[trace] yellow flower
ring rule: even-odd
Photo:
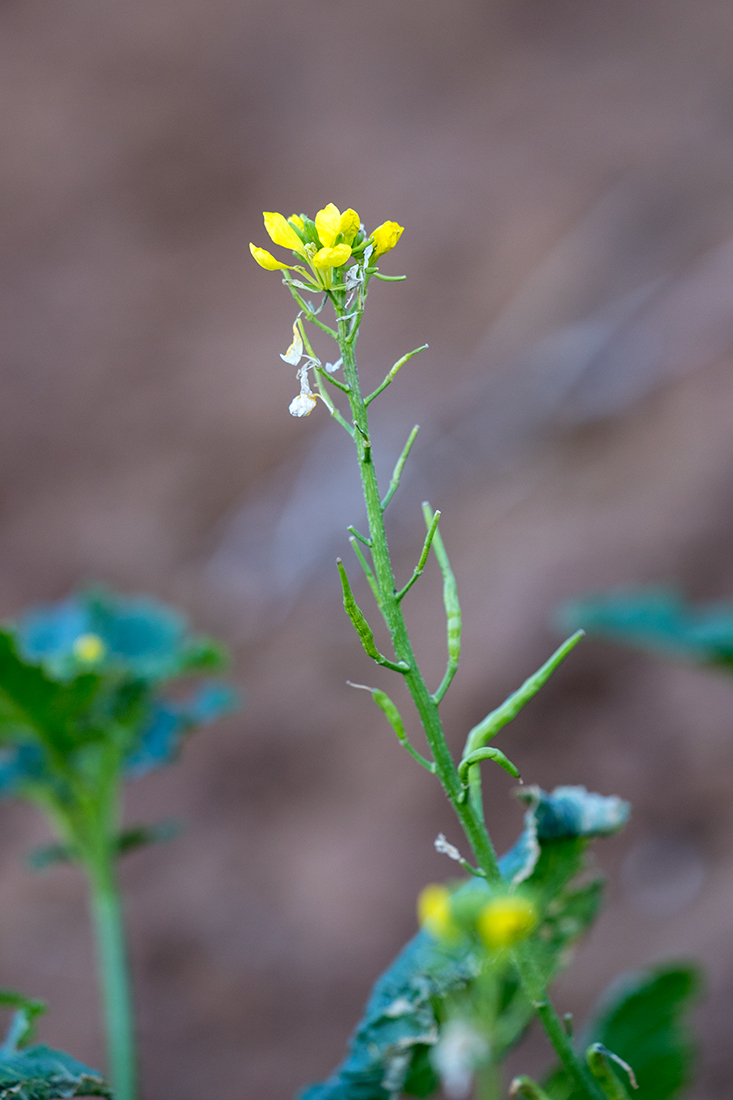
[[[250,251],[256,262],[263,268],[267,270],[290,269],[290,265],[279,262],[270,252],[265,249],[256,246],[250,242]]]
[[[104,658],[106,651],[106,645],[100,636],[94,633],[85,633],[76,638],[72,648],[73,655],[80,662],[86,664],[95,664]]]
[[[454,939],[458,931],[452,917],[450,905],[450,892],[444,885],[430,884],[423,889],[418,897],[417,910],[420,924],[427,929],[434,938],[446,940]]]
[[[264,212],[263,217],[266,230],[274,243],[294,251],[302,257],[307,258],[303,242],[293,226],[285,218],[282,214],[271,212]]]
[[[400,238],[404,227],[393,221],[387,221],[374,230],[370,238],[374,245],[373,260],[377,259],[395,246]]]
[[[480,912],[477,921],[477,930],[485,945],[494,950],[509,947],[525,937],[531,932],[537,921],[536,910],[528,899],[519,895],[509,895],[494,898],[485,905]]]
[[[313,267],[321,270],[330,267],[339,267],[346,263],[350,257],[352,251],[350,246],[342,243],[331,247],[324,247],[317,251],[310,261]]]
[[[316,229],[321,243],[326,249],[335,245],[338,237],[342,235],[346,244],[351,245],[360,227],[359,215],[352,209],[348,209],[342,215],[335,204],[331,203],[317,213],[315,220]]]

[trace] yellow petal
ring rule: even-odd
[[[267,270],[289,269],[289,265],[280,262],[268,251],[262,248],[256,246],[250,242],[250,250],[253,257],[258,264],[263,268]]]
[[[301,255],[305,256],[303,243],[295,230],[281,214],[273,212],[264,212],[263,217],[266,230],[273,242],[283,247],[291,249]]]
[[[341,217],[341,213],[335,205],[331,203],[318,212],[315,219],[315,223],[319,238],[322,244],[325,248],[329,248],[333,246],[340,231]]]
[[[350,257],[352,251],[350,246],[345,244],[340,244],[333,247],[325,247],[319,250],[313,257],[311,261],[312,265],[318,269],[323,269],[329,267],[339,267],[346,263]]]
[[[291,224],[295,226],[302,231],[305,228],[303,220],[299,215],[294,214],[287,219]]]
[[[403,231],[403,227],[393,221],[387,221],[378,227],[371,235],[371,239],[374,245],[374,251],[372,259],[376,259],[390,250],[396,245]]]
[[[341,216],[340,221],[340,232],[347,244],[351,245],[360,228],[360,219],[358,213],[349,207]]]
[[[517,895],[493,898],[483,907],[477,920],[477,929],[486,946],[491,949],[498,949],[511,946],[528,935],[535,925],[537,918],[535,908],[528,899]]]

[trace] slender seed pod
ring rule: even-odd
[[[527,1076],[518,1076],[512,1081],[509,1093],[510,1100],[549,1100],[549,1096],[537,1083]]]
[[[348,578],[342,560],[338,557],[337,562],[343,590],[343,603],[347,614],[351,620],[366,652],[374,661],[380,665],[402,673],[409,671],[409,666],[405,661],[394,662],[383,656],[379,651],[375,643],[372,631],[363,613],[353,597]]]
[[[367,654],[380,664],[384,659],[377,648],[374,640],[373,633],[363,613],[354,599],[346,572],[340,557],[337,561],[343,592],[343,602],[345,610],[351,620]]]
[[[468,770],[472,766],[484,760],[492,760],[498,764],[506,771],[516,779],[521,779],[519,771],[500,749],[492,747],[475,750],[461,760],[458,770],[462,782],[466,783]]]
[[[492,738],[507,724],[514,719],[521,710],[540,689],[575,646],[585,635],[584,630],[579,630],[563,643],[540,669],[529,678],[497,708],[488,715],[469,732],[464,752],[466,755]]]
[[[622,1059],[600,1043],[594,1043],[587,1049],[586,1058],[590,1070],[609,1100],[630,1100],[629,1092],[614,1073],[610,1062],[614,1062],[625,1072],[633,1089],[637,1089],[638,1085],[633,1069]]]

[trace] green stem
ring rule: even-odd
[[[514,962],[523,985],[532,1002],[549,1040],[563,1065],[581,1091],[594,1100],[608,1100],[587,1066],[575,1052],[563,1022],[549,999],[545,986],[533,963],[528,957],[517,951],[514,955]]]
[[[462,800],[462,786],[455,764],[447,746],[436,702],[431,695],[417,665],[396,591],[385,527],[382,503],[372,457],[367,409],[361,391],[353,347],[340,307],[334,302],[338,319],[340,353],[343,360],[344,376],[350,391],[348,396],[355,428],[355,440],[369,525],[369,534],[374,571],[380,596],[379,606],[390,634],[397,661],[405,663],[409,668],[403,675],[419,715],[434,759],[437,775],[460,820],[478,861],[488,880],[498,883],[502,881],[493,845],[472,802]]]
[[[380,610],[391,637],[397,662],[408,666],[402,674],[418,713],[433,756],[435,771],[471,845],[480,869],[490,883],[504,885],[494,848],[484,822],[479,767],[470,767],[468,799],[447,744],[438,710],[439,699],[431,695],[416,662],[396,589],[384,522],[384,509],[391,496],[390,490],[382,503],[372,457],[367,408],[361,391],[354,351],[354,332],[349,331],[348,322],[336,297],[331,295],[338,322],[338,341],[343,361],[344,377],[349,389],[348,398],[355,428],[354,435],[369,525],[369,539]],[[530,961],[516,957],[517,967],[522,983],[559,1058],[585,1095],[594,1100],[605,1100],[589,1069],[577,1057],[557,1013],[549,1000],[545,986]]]
[[[116,1100],[135,1100],[137,1088],[137,1061],[132,1016],[132,1006],[121,901],[115,866],[116,857],[112,851],[96,858],[93,866],[87,866],[90,887],[91,909],[96,938],[98,969],[106,1028],[110,1078]]]
[[[492,1061],[477,1071],[476,1078],[476,1100],[502,1100],[503,1094],[503,1086],[501,1068],[496,1062]]]

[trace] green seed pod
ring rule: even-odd
[[[461,760],[459,767],[459,776],[464,785],[467,781],[468,771],[471,766],[479,763],[484,760],[492,760],[498,764],[514,778],[521,779],[519,771],[500,749],[488,747],[475,750]]]
[[[363,613],[357,604],[351,591],[348,577],[340,557],[337,561],[343,592],[343,602],[345,610],[352,622],[366,652],[374,660],[381,664],[383,659],[374,641],[373,633]]]

